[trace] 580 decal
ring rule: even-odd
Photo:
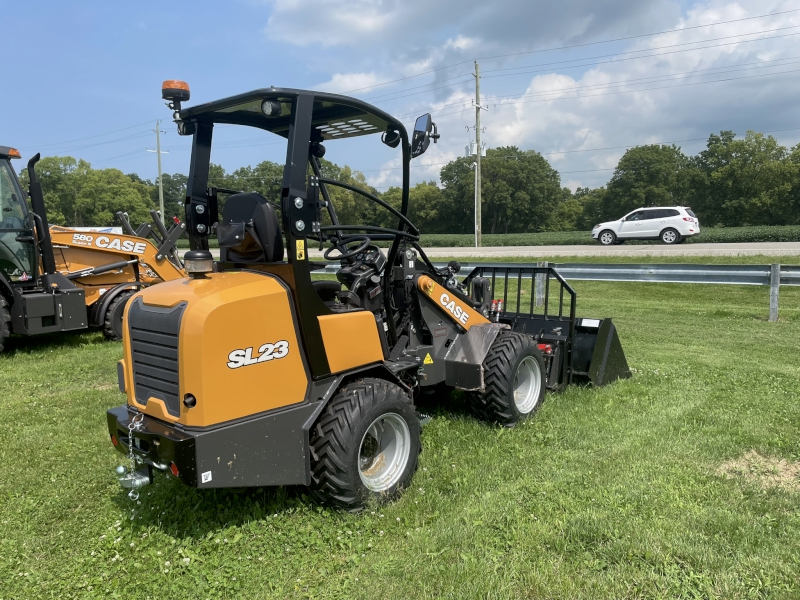
[[[265,343],[259,347],[257,353],[254,352],[254,347],[233,350],[229,353],[227,365],[229,369],[236,369],[242,367],[284,358],[289,354],[289,345],[288,341],[283,340],[273,343]]]
[[[74,233],[72,243],[77,245],[86,246],[94,245],[100,248],[130,252],[137,254],[144,254],[148,245],[144,242],[137,242],[130,240],[125,240],[118,238],[111,238],[105,235],[95,236],[82,233]]]

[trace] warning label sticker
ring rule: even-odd
[[[434,362],[430,354],[431,353],[427,353],[425,358],[423,362],[425,363],[423,364],[433,364]]]

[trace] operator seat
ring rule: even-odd
[[[239,193],[230,196],[224,206],[221,221],[217,228],[217,233],[220,249],[220,261],[225,262],[248,263],[280,262],[284,260],[284,244],[279,220],[273,206],[259,193]]]

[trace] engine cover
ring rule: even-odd
[[[288,288],[274,275],[247,272],[212,273],[206,279],[182,279],[146,288],[135,295],[126,307],[124,318],[125,339],[123,369],[129,405],[155,418],[192,427],[207,427],[299,403],[305,399],[310,379]]]

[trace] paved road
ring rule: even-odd
[[[669,246],[661,244],[627,245],[605,247],[598,245],[542,246],[513,246],[474,248],[426,248],[427,255],[432,258],[447,257],[482,257],[486,258],[497,257],[524,257],[528,258],[562,256],[622,256],[634,258],[638,256],[749,256],[753,255],[782,256],[800,255],[800,242],[775,242],[771,243],[700,243]],[[316,260],[322,257],[320,252],[313,250],[308,255]],[[219,250],[211,250],[214,257],[219,258]]]

